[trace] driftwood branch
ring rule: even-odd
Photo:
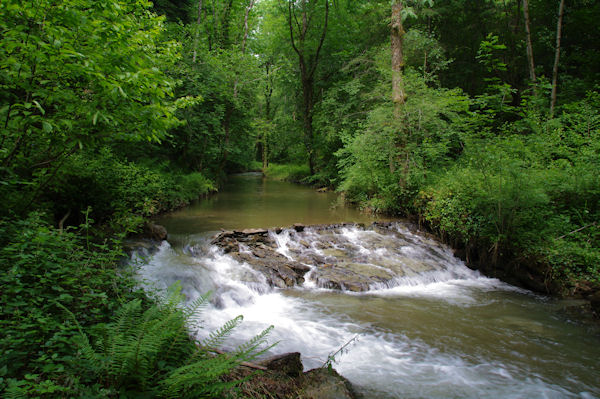
[[[567,236],[583,230],[589,227],[594,226],[598,223],[594,222],[592,223],[587,225],[572,231],[561,236],[556,239],[561,239],[566,237]]]
[[[248,362],[241,362],[240,365],[246,367],[259,370],[266,371],[268,370],[267,367],[262,366],[254,363]],[[219,354],[227,354],[227,352],[215,348],[206,349],[210,352],[213,352]]]

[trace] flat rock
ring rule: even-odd
[[[401,264],[387,264],[383,267],[371,264],[364,254],[349,252],[335,245],[336,235],[345,227],[358,225],[351,223],[307,226],[297,223],[288,229],[300,235],[295,245],[288,248],[289,253],[293,256],[293,260],[276,251],[277,243],[267,229],[251,229],[235,231],[223,231],[213,239],[212,244],[219,246],[225,252],[264,275],[268,283],[273,287],[286,288],[301,284],[305,281],[304,275],[312,269],[316,268],[314,276],[318,284],[322,287],[333,289],[356,291],[368,291],[372,285],[389,283],[395,276],[408,275],[419,273],[432,269],[427,263],[407,259]],[[302,236],[307,229],[318,232],[321,239],[310,243]],[[388,225],[384,223],[376,224],[377,229],[387,229]],[[275,234],[280,234],[287,229],[279,228],[273,230]],[[318,250],[304,250],[313,247]],[[383,242],[376,245],[386,246]]]

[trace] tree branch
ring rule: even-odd
[[[309,74],[309,77],[312,78],[315,72],[317,64],[321,49],[323,45],[326,34],[328,22],[329,4],[329,0],[325,0],[325,18],[324,25],[319,44],[316,52],[315,59]]]
[[[292,19],[292,8],[291,4],[292,0],[288,0],[288,22],[290,33],[291,43],[294,50],[301,58],[302,56],[300,52],[296,46],[293,32]]]

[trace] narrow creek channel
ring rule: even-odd
[[[291,259],[310,255],[336,258],[339,262],[361,262],[394,274],[393,283],[372,286],[369,291],[359,293],[320,288],[310,275],[302,286],[289,289],[271,288],[259,273],[209,244],[211,238],[220,230],[348,222],[372,223],[372,218],[340,203],[335,193],[318,193],[308,188],[266,179],[257,174],[233,176],[221,193],[157,220],[169,230],[169,239],[149,261],[140,265],[139,275],[146,283],[163,289],[179,280],[188,299],[193,300],[207,291],[213,291],[212,303],[204,310],[205,328],[197,333],[202,336],[238,315],[244,315],[244,321],[231,338],[232,345],[250,338],[271,324],[275,326],[269,341],[278,343],[272,352],[300,351],[306,369],[322,366],[330,354],[355,337],[345,353],[336,357],[335,368],[352,382],[365,398],[600,398],[600,335],[598,329],[578,323],[563,312],[566,302],[534,294],[481,275],[469,269],[446,247],[411,230],[401,221],[393,225],[393,234],[382,234],[372,229],[347,226],[327,233],[285,231],[277,236],[278,251]],[[409,269],[402,269],[402,264],[413,264]]]

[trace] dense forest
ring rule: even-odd
[[[0,391],[15,397],[128,397],[141,392],[143,397],[181,397],[220,396],[236,383],[214,378],[259,353],[265,331],[233,355],[214,356],[201,349],[215,346],[240,320],[233,321],[199,349],[187,339],[185,326],[193,315],[177,307],[177,291],[166,300],[148,298],[120,266],[122,239],[144,229],[147,218],[181,207],[218,189],[228,174],[255,169],[269,176],[339,191],[349,201],[369,212],[408,217],[453,246],[467,261],[544,293],[587,296],[600,286],[600,30],[600,2],[589,0],[260,0],[29,0],[1,0],[0,7],[0,237],[1,288],[0,293]]]

